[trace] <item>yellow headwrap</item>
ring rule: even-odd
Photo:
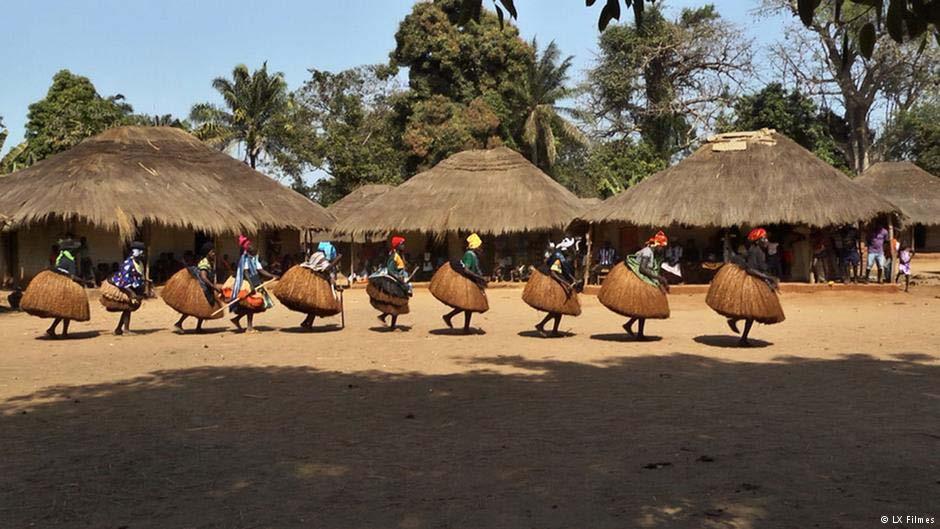
[[[472,233],[466,240],[468,244],[468,248],[472,250],[479,248],[482,244],[482,240],[476,233]]]

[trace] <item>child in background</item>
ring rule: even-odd
[[[911,262],[914,255],[913,249],[909,246],[905,246],[898,254],[898,271],[895,280],[897,284],[902,274],[905,278],[905,292],[908,292],[911,273]]]

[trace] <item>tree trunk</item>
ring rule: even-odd
[[[847,101],[846,108],[846,119],[849,125],[849,145],[848,154],[851,167],[856,174],[860,174],[868,168],[871,148],[871,139],[868,128],[868,122],[867,118],[869,107],[855,102]]]

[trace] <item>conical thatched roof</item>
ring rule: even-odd
[[[940,225],[940,179],[910,162],[883,162],[873,165],[855,180],[893,203],[915,224]]]
[[[581,216],[580,221],[597,223],[611,222],[650,226],[684,225],[702,227],[720,227],[785,223],[820,227],[865,221],[882,214],[898,213],[897,207],[854,181],[790,139],[767,129],[761,131],[717,135],[681,162],[651,176]]]
[[[198,229],[211,234],[223,234],[285,228],[324,230],[331,227],[335,220],[324,208],[237,160],[206,145],[185,131],[167,127],[118,127],[86,140],[69,150],[0,179],[0,210],[9,214],[12,227],[58,218],[82,220],[104,228],[116,230],[126,239],[132,237],[137,225],[148,222],[164,226]]]
[[[562,229],[582,211],[583,205],[576,196],[546,175],[516,151],[502,147],[490,150],[469,150],[451,156],[429,170],[415,176],[385,194],[365,208],[337,222],[336,232],[356,236],[395,231],[419,231],[442,235],[451,231],[471,231],[494,235],[515,232]]]
[[[377,198],[383,195],[394,187],[390,185],[380,184],[366,184],[357,188],[339,200],[329,206],[327,209],[337,220],[341,220],[364,207]]]

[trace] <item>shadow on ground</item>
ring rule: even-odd
[[[155,372],[148,376],[109,384],[49,388],[0,403],[0,527],[244,527],[565,528],[876,527],[881,514],[929,512],[940,493],[940,390],[940,366],[904,360],[879,361],[859,354],[828,362],[788,356],[777,363],[730,363],[699,356],[678,355],[611,360],[603,366],[508,357],[462,359],[471,371],[452,375],[323,372],[308,368],[211,367]],[[501,365],[521,370],[521,374],[496,374]]]

